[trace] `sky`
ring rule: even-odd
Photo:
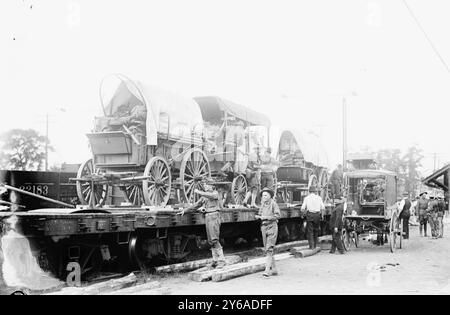
[[[425,156],[423,174],[427,175],[436,167],[450,161],[450,147],[445,139],[448,134],[450,91],[450,75],[407,10],[403,0],[310,0],[163,0],[159,1],[15,0],[1,0],[0,5],[0,104],[1,114],[0,133],[13,128],[33,128],[45,135],[46,115],[49,114],[49,138],[56,151],[50,155],[50,163],[79,163],[91,157],[85,134],[92,129],[94,116],[100,116],[99,83],[109,73],[119,73],[188,97],[207,95],[217,95],[252,108],[269,116],[276,130],[287,128],[312,130],[319,134],[328,153],[331,168],[342,161],[342,105],[344,97],[348,106],[348,142],[350,151],[356,151],[363,147],[404,149],[415,144],[424,150]],[[450,2],[443,0],[406,0],[444,60],[450,63],[450,43],[448,39]]]

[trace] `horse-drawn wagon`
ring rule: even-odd
[[[278,182],[277,186],[279,195],[284,203],[292,203],[301,202],[306,194],[307,195],[309,187],[313,186],[317,188],[320,196],[326,202],[328,198],[328,185],[329,179],[328,168],[328,160],[326,152],[320,144],[319,139],[310,134],[292,130],[284,130],[281,134],[278,147],[278,156],[279,166],[277,172],[277,176]]]
[[[352,204],[344,215],[344,226],[343,235],[344,245],[347,249],[353,244],[358,246],[360,235],[365,234],[370,240],[372,236],[376,237],[376,244],[383,245],[389,241],[391,253],[397,248],[402,248],[402,234],[400,213],[397,203],[397,175],[393,172],[382,170],[369,169],[367,170],[357,170],[348,172],[344,174],[345,192],[348,201]]]
[[[244,174],[247,167],[252,139],[249,135],[260,127],[268,133],[270,122],[265,116],[241,106],[217,97],[184,98],[132,80],[122,75],[114,75],[103,79],[100,92],[104,116],[96,118],[95,130],[87,135],[89,140],[93,158],[82,164],[76,178],[78,195],[82,204],[88,204],[93,207],[104,205],[111,191],[114,198],[125,201],[130,206],[165,206],[172,200],[176,203],[191,203],[197,200],[196,189],[203,190],[203,182],[208,178],[212,178],[219,183],[230,184],[234,203],[241,204],[247,190],[247,183]]]

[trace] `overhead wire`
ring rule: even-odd
[[[425,30],[415,14],[414,13],[411,8],[408,4],[406,0],[402,0],[402,1],[410,14],[417,25],[424,35],[433,50],[444,66],[449,74],[450,74],[450,69],[448,65],[442,56],[439,52],[437,48],[434,44],[430,37]]]

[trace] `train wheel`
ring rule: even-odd
[[[195,189],[205,190],[203,188],[202,181],[205,180],[211,176],[210,165],[206,155],[202,150],[195,148],[188,151],[184,156],[181,165],[180,171],[181,185],[183,196],[185,201],[189,203],[193,203],[197,201],[198,196],[194,193]]]
[[[143,190],[143,195],[146,205],[153,206],[165,206],[168,202],[170,198],[172,181],[170,168],[168,163],[164,158],[156,156],[150,159],[150,160],[147,164],[144,172],[144,176],[148,176],[149,178],[143,180],[142,186]]]
[[[108,184],[95,184],[94,180],[88,180],[97,174],[98,174],[98,170],[95,169],[91,158],[82,164],[79,169],[77,173],[77,178],[87,180],[78,180],[76,183],[77,194],[81,204],[85,205],[102,206],[105,202],[107,197],[108,189]]]
[[[247,187],[247,182],[245,176],[241,175],[239,175],[233,179],[231,190],[234,204],[241,205],[242,205],[244,200],[247,193],[248,185]]]

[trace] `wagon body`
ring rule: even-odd
[[[345,192],[347,199],[352,205],[344,215],[344,220],[346,228],[346,237],[349,238],[349,233],[354,239],[358,239],[358,235],[363,234],[377,234],[377,242],[381,245],[389,240],[391,251],[394,252],[396,247],[401,244],[402,235],[398,205],[397,188],[397,184],[398,178],[396,173],[384,170],[368,169],[351,171],[344,174]]]

